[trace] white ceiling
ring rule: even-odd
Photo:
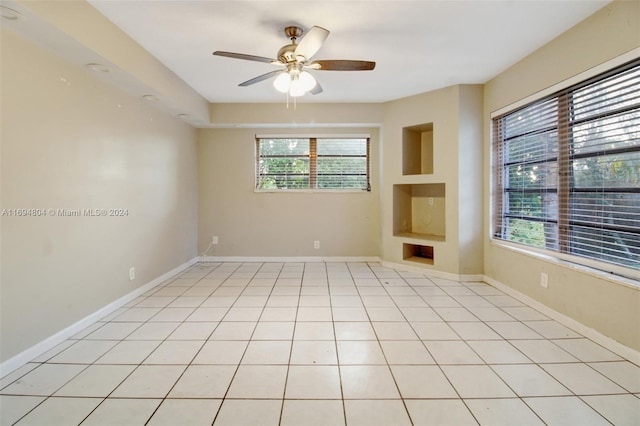
[[[276,69],[274,65],[213,56],[212,51],[222,50],[275,58],[278,49],[289,42],[283,32],[284,26],[297,25],[306,30],[316,24],[332,32],[314,59],[354,59],[376,61],[376,70],[356,72],[314,71],[325,92],[315,96],[305,95],[299,102],[383,102],[456,84],[484,83],[533,51],[607,4],[609,0],[533,1],[498,0],[488,1],[382,1],[372,0],[350,1],[210,1],[89,0],[91,4],[210,102],[282,102],[284,95],[274,90],[270,80],[247,87],[237,87],[241,82]]]

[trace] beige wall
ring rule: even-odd
[[[255,192],[255,133],[276,134],[290,133],[317,134],[336,133],[336,130],[314,129],[271,129],[200,129],[198,140],[198,247],[200,254],[206,249],[213,235],[219,236],[219,243],[207,255],[220,256],[379,256],[379,229],[378,132],[376,128],[342,128],[337,131],[341,134],[371,134],[372,192],[332,192],[284,193]],[[313,249],[313,240],[320,240],[320,250]]]
[[[640,46],[640,2],[617,1],[603,9],[485,84],[484,113],[485,130],[484,165],[485,175],[484,206],[485,216],[489,217],[490,187],[488,183],[490,175],[490,113],[596,66]],[[620,285],[611,280],[513,251],[489,242],[489,221],[485,220],[484,266],[485,274],[604,334],[634,349],[640,349],[640,287]],[[544,289],[539,285],[541,272],[547,272],[549,280],[549,289]]]
[[[72,15],[50,2],[19,2],[88,49],[97,53],[160,96],[160,101],[175,100],[174,112],[188,112],[199,118],[208,113],[212,124],[224,128],[194,130],[141,100],[107,85],[88,71],[64,61],[3,30],[1,57],[1,208],[127,208],[130,215],[124,218],[2,217],[0,360],[4,361],[187,260],[206,249],[213,234],[220,237],[209,256],[382,256],[383,260],[402,263],[402,239],[393,237],[393,184],[446,182],[445,241],[434,241],[437,264],[429,268],[455,274],[485,274],[633,348],[640,349],[640,290],[489,243],[490,157],[489,113],[640,46],[640,3],[617,1],[494,78],[484,86],[455,86],[383,104],[301,104],[287,110],[283,104],[213,104],[209,106],[177,78],[83,2],[74,3]],[[372,137],[372,193],[258,193],[254,191],[254,135],[258,133],[370,133]],[[434,164],[431,176],[402,176],[402,127],[434,122]],[[539,272],[549,273],[549,289],[539,287]],[[128,268],[136,267],[137,280],[128,281]],[[312,249],[314,239],[322,242],[319,250]],[[483,139],[477,134],[484,123]]]
[[[458,235],[456,222],[447,218],[457,215],[457,187],[451,183],[457,181],[456,168],[458,151],[457,150],[457,87],[453,86],[447,88],[386,103],[384,112],[383,139],[383,166],[382,225],[382,256],[383,260],[402,264],[404,238],[393,237],[393,217],[394,213],[393,192],[393,184],[432,183],[446,183],[445,192],[445,208],[447,219],[445,225],[445,233],[448,244],[437,241],[413,241],[418,244],[426,244],[434,247],[435,257],[435,265],[430,268],[457,274],[458,268],[457,245],[449,242],[457,240]],[[434,158],[433,173],[428,175],[402,176],[402,142],[403,127],[416,126],[433,122],[433,154]],[[401,213],[396,210],[395,214]]]
[[[258,128],[262,126],[270,128],[277,126],[299,128],[342,127],[378,127],[382,120],[382,113],[383,109],[381,104],[353,103],[349,104],[311,103],[300,102],[295,105],[291,99],[288,106],[284,97],[283,102],[275,104],[262,103],[254,104],[230,103],[219,103],[210,105],[210,121],[215,125],[221,125],[227,127],[241,126],[245,127]]]
[[[2,29],[1,72],[1,209],[30,208],[58,209],[115,208],[129,209],[127,217],[1,217],[1,361],[6,360],[196,256],[196,131],[186,124],[155,109],[142,99],[128,95],[100,81],[87,69],[73,65]],[[129,267],[136,267],[136,280],[129,281]]]
[[[483,85],[464,85],[459,89],[459,130],[458,141],[459,145],[458,166],[458,223],[459,228],[458,239],[459,274],[463,275],[474,274],[481,274],[483,270],[483,243],[482,238],[485,219],[482,208],[483,199],[482,158],[482,140],[483,122],[482,118],[483,98]]]
[[[386,103],[383,118],[383,164],[382,227],[382,260],[397,263],[416,264],[403,261],[403,243],[430,246],[434,249],[434,265],[422,267],[455,275],[482,274],[482,87],[477,85],[458,85]],[[444,199],[434,198],[433,208],[444,201],[444,241],[438,237],[432,240],[394,236],[394,221],[398,229],[397,217],[404,209],[398,203],[394,203],[394,185],[427,184],[442,184],[446,185]],[[429,123],[433,124],[433,163],[432,173],[417,175],[402,175],[403,152],[403,128],[423,125]],[[420,220],[416,216],[428,219],[433,214],[428,206],[417,206],[425,201],[415,198],[412,221]]]

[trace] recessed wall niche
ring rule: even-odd
[[[393,185],[393,236],[398,236],[431,240],[436,241],[445,241],[446,231],[445,183],[435,183],[431,184],[399,184]]]
[[[419,125],[404,127],[402,130],[402,153],[403,157],[402,168],[402,175],[409,175],[433,174],[433,159],[434,155],[433,148],[433,123],[426,123]]]
[[[422,263],[432,265],[434,264],[434,249],[432,246],[422,245],[415,244],[403,243],[403,260]]]

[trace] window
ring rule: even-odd
[[[336,138],[332,137],[314,138],[282,138],[256,137],[256,188],[263,190],[311,189],[330,190],[354,189],[370,191],[369,164],[370,141],[365,137],[350,137]]]
[[[573,261],[611,270],[610,264],[640,270],[640,59],[620,67],[493,119],[494,169],[494,238],[560,253]]]

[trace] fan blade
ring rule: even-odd
[[[262,81],[272,77],[282,72],[282,70],[276,70],[259,76],[239,84],[238,86],[245,87]]]
[[[308,92],[309,93],[313,95],[316,95],[323,92],[323,90],[319,82],[316,81],[316,84],[313,89]]]
[[[305,60],[308,60],[315,55],[329,35],[329,31],[321,27],[314,26],[302,37],[297,46],[295,51],[295,55],[304,57]]]
[[[369,61],[347,60],[319,60],[315,61],[309,65],[310,68],[318,70],[339,71],[359,71],[374,70],[376,63]]]
[[[245,60],[268,63],[279,64],[277,60],[264,57],[257,56],[237,53],[232,52],[220,51],[214,51],[213,55]]]

